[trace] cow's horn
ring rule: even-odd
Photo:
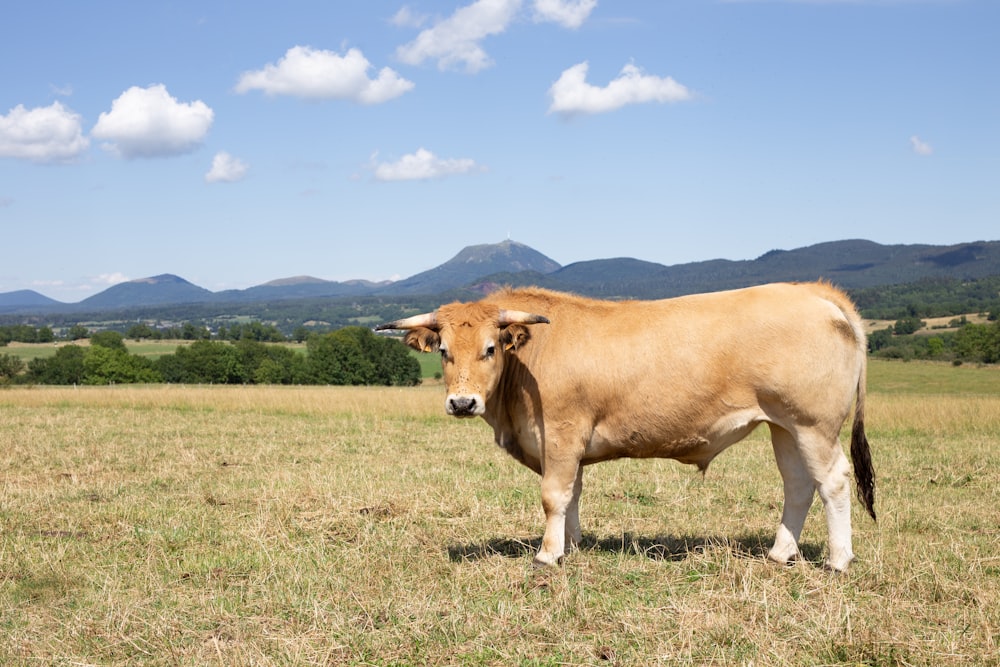
[[[505,326],[513,324],[525,324],[550,323],[549,319],[543,316],[526,312],[501,309],[499,313],[499,322],[500,326]]]
[[[397,320],[379,325],[374,329],[377,331],[393,329],[402,330],[407,330],[421,327],[434,328],[437,323],[437,316],[435,311]]]

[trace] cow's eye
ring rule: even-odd
[[[441,346],[439,349],[441,356],[443,359],[447,358],[448,354],[447,348]]]
[[[489,344],[486,348],[484,354],[484,358],[487,359],[492,358],[495,354],[495,347],[493,344]]]

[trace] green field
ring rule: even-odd
[[[445,418],[440,384],[414,388],[109,386],[0,388],[0,665],[59,665],[955,665],[1000,663],[1000,375],[996,369],[882,362],[871,365],[867,424],[878,478],[877,525],[855,506],[855,564],[839,577],[821,569],[826,530],[817,500],[802,538],[804,561],[787,568],[764,560],[781,512],[781,483],[763,430],[718,458],[705,475],[671,461],[622,461],[588,467],[581,506],[585,544],[558,568],[536,569],[530,564],[543,527],[537,478],[498,449],[485,422]]]

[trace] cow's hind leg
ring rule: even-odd
[[[815,492],[815,484],[799,452],[794,437],[786,430],[772,423],[770,426],[773,448],[777,464],[783,481],[784,503],[781,522],[776,535],[775,542],[768,554],[770,560],[783,564],[789,562],[799,555],[798,541]]]
[[[831,460],[818,467],[818,490],[824,506],[828,529],[828,542],[829,552],[826,565],[829,569],[839,572],[846,570],[853,559],[851,515],[850,466],[839,443],[835,440]]]
[[[772,443],[784,483],[785,505],[774,546],[769,553],[770,559],[785,563],[798,553],[798,540],[816,489],[824,505],[828,531],[828,550],[827,567],[836,571],[846,570],[852,559],[849,471],[848,462],[836,437],[826,437],[812,430],[802,429],[797,438],[785,429],[772,425]]]

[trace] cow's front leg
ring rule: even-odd
[[[571,500],[567,509],[565,527],[566,550],[573,550],[579,547],[582,541],[582,533],[579,515],[579,503],[582,490],[583,474],[584,466],[579,464]]]
[[[551,565],[559,563],[565,552],[567,536],[570,542],[579,541],[578,492],[578,479],[582,488],[582,478],[579,474],[581,467],[577,460],[550,462],[544,468],[541,484],[541,499],[546,518],[546,526],[541,547],[534,560],[536,565]],[[567,520],[568,513],[570,517],[569,524]]]

